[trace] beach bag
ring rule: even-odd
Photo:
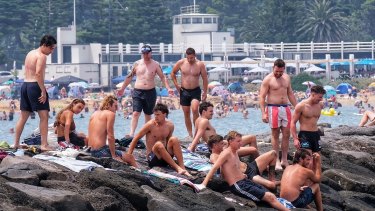
[[[123,137],[125,138],[117,139],[114,141],[120,145],[120,146],[124,147],[128,147],[132,141],[133,139],[133,137]],[[145,149],[146,147],[143,141],[144,140],[139,140],[136,146],[137,149]]]

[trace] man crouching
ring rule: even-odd
[[[136,162],[133,156],[125,153],[125,152],[115,149],[114,126],[115,119],[116,113],[118,107],[118,103],[117,98],[112,95],[109,95],[104,98],[99,110],[93,113],[90,118],[88,131],[88,135],[89,139],[88,144],[91,148],[91,155],[94,157],[111,157],[116,160],[121,162],[125,162],[137,168]],[[106,141],[108,138],[108,145],[106,145]]]

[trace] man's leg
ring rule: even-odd
[[[289,147],[290,129],[291,128],[283,127],[281,128],[282,132],[282,140],[281,144],[282,154],[281,164],[283,167],[287,167],[289,164],[287,159]]]
[[[195,128],[195,122],[196,120],[199,116],[199,106],[200,102],[198,101],[199,100],[193,99],[191,103],[191,109],[193,116],[193,120],[192,124],[194,125]]]
[[[192,128],[192,124],[190,114],[191,110],[190,112],[190,106],[182,106],[182,108],[184,115],[185,125],[187,130],[190,137],[193,137]]]
[[[279,140],[280,128],[273,128],[271,129],[272,135],[271,133],[272,138],[271,136],[272,149],[275,151],[276,151],[277,156],[276,163],[276,170],[282,170],[281,164],[279,158]]]
[[[157,142],[156,142],[152,149],[153,153],[157,156],[158,159],[162,159],[163,160],[180,174],[185,174],[186,172],[186,170],[182,168],[178,165],[175,162],[172,158],[170,154],[168,152],[164,145],[159,141]]]
[[[263,198],[262,197],[262,201],[268,202],[272,207],[278,210],[285,211],[289,210],[278,201],[275,195],[270,192],[266,192]]]
[[[39,128],[41,136],[41,150],[43,151],[48,150],[52,150],[48,145],[47,139],[48,131],[48,110],[39,110],[38,113],[40,120]]]
[[[249,146],[245,146],[247,147],[240,147],[240,148],[237,152],[240,158],[241,157],[251,155],[253,159],[257,158],[259,156],[259,152],[258,152],[257,148]]]
[[[245,135],[243,136],[242,137],[242,146],[244,146],[249,145],[249,146],[257,148],[256,136],[254,135]]]
[[[151,117],[152,115],[143,114],[145,115],[145,123],[146,123],[151,120]]]
[[[255,176],[253,177],[253,181],[257,183],[262,185],[271,190],[274,190],[279,183],[275,181],[275,171],[276,159],[277,159],[276,155],[276,151],[272,150],[268,152],[261,155],[257,158],[256,157],[255,161],[258,167],[260,174],[259,176]],[[262,172],[267,169],[267,166],[269,166],[269,180],[266,179],[261,176]]]
[[[171,137],[168,141],[167,146],[167,150],[170,155],[174,155],[176,157],[178,165],[183,169],[185,169],[184,163],[183,160],[182,152],[180,143],[177,137]]]
[[[319,183],[315,183],[309,188],[311,188],[314,195],[314,200],[316,207],[318,211],[323,211],[322,199]]]
[[[141,114],[141,112],[135,111],[133,111],[133,113],[131,123],[131,129],[129,135],[129,136],[134,137],[134,134],[137,127],[138,121]]]
[[[15,130],[15,136],[14,147],[15,149],[19,147],[20,139],[20,137],[24,128],[24,126],[29,117],[31,112],[27,111],[21,111],[20,117],[16,125]]]

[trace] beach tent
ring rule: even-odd
[[[240,83],[241,82],[234,82],[230,84],[229,83],[228,89],[231,93],[235,93],[239,94],[241,93],[245,93],[244,89],[243,88]]]
[[[157,95],[157,96],[168,97],[169,96],[168,91],[166,88],[155,87]]]
[[[334,96],[338,93],[336,93],[336,89],[334,87],[327,85],[323,87],[326,91],[326,95],[325,93],[324,98],[331,98],[329,97]]]
[[[336,88],[337,93],[340,94],[348,94],[348,90],[351,89],[352,91],[352,85],[351,85],[347,83],[343,83],[339,84]]]
[[[162,70],[164,72],[162,73],[166,75],[171,74],[172,70],[172,66],[169,66],[167,67]]]

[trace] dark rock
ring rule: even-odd
[[[357,192],[343,191],[339,191],[340,196],[344,199],[344,210],[364,211],[366,211],[375,210],[375,198],[374,194],[369,194]]]
[[[317,125],[318,127],[331,128],[331,124],[329,123],[318,123]]]
[[[136,210],[128,200],[120,194],[113,190],[107,187],[100,187],[96,189],[95,189],[84,195],[83,196],[85,199],[89,201],[96,211],[110,211],[114,210],[123,211],[131,211]]]
[[[176,203],[161,193],[156,191],[148,186],[143,185],[141,187],[145,192],[147,196],[148,200],[148,202],[147,206],[149,210],[158,211],[163,211],[167,210],[172,211],[179,211],[190,210],[181,207]]]

